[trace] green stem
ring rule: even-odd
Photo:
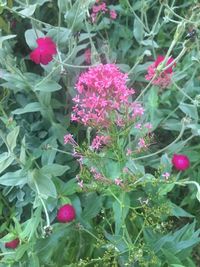
[[[181,130],[177,138],[171,143],[165,147],[158,151],[151,154],[135,158],[132,158],[132,160],[138,160],[151,157],[156,155],[164,151],[170,147],[178,141],[182,136],[184,132],[185,128],[185,126],[183,122]],[[193,135],[192,136],[193,138]]]
[[[46,206],[42,197],[41,198],[41,193],[40,193],[38,185],[36,181],[34,179],[34,183],[38,194],[38,196],[43,206],[46,218],[46,226],[49,227],[50,225],[50,221]]]

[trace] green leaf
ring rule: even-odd
[[[27,44],[32,50],[37,47],[37,45],[36,40],[41,37],[42,37],[46,36],[40,31],[35,29],[28,29],[27,31],[26,29],[25,35],[25,39]]]
[[[114,201],[113,204],[114,219],[115,223],[115,235],[118,235],[120,231],[123,226],[124,223],[125,225],[125,220],[128,213],[130,204],[130,200],[128,195],[124,193],[123,192],[120,196],[119,201]]]
[[[12,114],[17,115],[28,113],[41,111],[42,110],[41,106],[39,102],[34,102],[27,104],[24,108],[20,108],[13,111],[12,110]]]
[[[16,127],[7,135],[6,140],[8,144],[11,151],[13,151],[13,150],[16,146],[16,141],[19,133],[20,127],[18,126]]]
[[[20,238],[24,239],[27,238],[30,240],[31,238],[35,233],[38,226],[41,221],[41,212],[42,208],[40,205],[34,212],[30,219],[26,221],[23,225],[23,230],[20,234]]]
[[[0,39],[0,48],[2,48],[2,45],[4,41],[15,38],[17,36],[15,35],[9,35],[5,36],[1,36]]]
[[[60,90],[62,88],[59,84],[54,81],[47,80],[49,81],[42,82],[38,85],[37,85],[32,89],[35,91],[50,92],[52,92]]]
[[[87,220],[91,219],[97,216],[97,215],[100,211],[102,206],[102,196],[99,196],[95,193],[89,193],[85,195],[81,202],[83,207],[84,207],[84,210],[82,214],[82,217]]]
[[[38,256],[37,257],[36,253],[31,253],[31,256],[29,258],[29,263],[28,267],[40,267],[41,266],[40,263]]]
[[[161,250],[165,256],[167,260],[168,264],[172,264],[176,263],[177,264],[181,264],[181,262],[178,257],[177,257],[171,252],[165,249],[161,249]]]
[[[28,178],[26,174],[21,170],[17,170],[19,171],[12,172],[8,172],[2,176],[0,178],[0,184],[8,186],[14,186],[23,185],[27,183],[28,182]]]
[[[143,39],[144,32],[143,25],[137,18],[135,18],[134,23],[134,25],[133,34],[137,42],[140,43]]]
[[[56,198],[57,196],[56,188],[50,177],[49,178],[48,174],[43,174],[40,170],[36,169],[33,170],[29,172],[29,174],[30,179],[29,182],[30,187],[36,192],[46,199],[49,197],[51,197]]]
[[[172,213],[174,216],[179,217],[188,217],[192,218],[195,217],[191,214],[185,211],[185,210],[173,203],[171,203]]]
[[[194,121],[198,121],[198,116],[197,107],[195,105],[184,103],[180,103],[179,108],[188,116],[194,119],[196,120]]]
[[[5,152],[1,154],[0,157],[0,173],[2,173],[7,167],[11,165],[14,160],[14,157],[9,154],[8,152]]]
[[[36,9],[37,5],[38,4],[33,4],[35,5],[29,5],[24,9],[19,12],[19,14],[23,15],[24,16],[28,16],[26,17],[31,16],[34,14],[34,13]]]
[[[69,166],[65,166],[58,164],[52,164],[44,166],[41,169],[41,173],[45,174],[44,175],[46,174],[54,176],[59,176],[63,175],[66,171],[70,169],[70,167]]]
[[[77,190],[77,180],[75,179],[70,179],[68,182],[64,183],[62,187],[60,188],[59,193],[62,195],[66,196],[73,195]]]
[[[160,185],[158,192],[159,195],[162,196],[166,195],[168,192],[172,191],[173,187],[174,189],[175,184],[173,183],[169,183],[171,184],[164,184]]]

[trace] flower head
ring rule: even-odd
[[[173,73],[173,67],[175,67],[175,62],[174,64],[165,70],[160,73],[153,81],[152,79],[152,84],[156,85],[162,88],[165,88],[169,86],[171,82],[171,78]],[[148,68],[148,73],[145,77],[145,79],[149,81],[156,75],[157,69],[162,62],[164,61],[165,57],[161,55],[159,55],[153,64],[151,64]],[[167,61],[166,65],[168,66],[168,65],[172,63],[174,59],[171,56]]]
[[[38,45],[36,49],[33,50],[30,54],[30,59],[36,63],[36,64],[40,64],[46,65],[50,62],[52,61],[53,57],[57,52],[56,49],[56,45],[50,37],[42,37],[44,38],[39,38],[36,40],[37,44]]]
[[[181,154],[174,154],[172,159],[172,163],[175,168],[176,169],[182,171],[183,171],[189,168],[190,166],[190,162],[189,158],[185,155]]]
[[[57,216],[57,220],[62,223],[66,223],[70,222],[74,220],[76,216],[75,210],[73,206],[69,204],[64,204],[66,205],[61,206],[58,211]]]
[[[127,78],[127,74],[123,74],[118,68],[115,64],[99,64],[98,66],[92,67],[86,72],[81,74],[76,85],[77,92],[78,94],[73,100],[75,103],[72,116],[73,120],[80,122],[85,125],[95,127],[108,127],[111,122],[111,116],[115,122],[116,122],[120,114],[124,114],[130,108],[134,109],[134,117],[141,115],[143,111],[141,107],[137,107],[137,113],[135,110],[136,108],[131,106],[128,100],[130,96],[134,94],[134,89],[128,89],[126,85]]]
[[[18,246],[20,242],[19,238],[17,238],[9,242],[6,242],[5,245],[6,248],[14,249]]]

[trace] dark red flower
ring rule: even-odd
[[[74,207],[73,206],[69,204],[64,204],[66,205],[61,206],[58,211],[57,216],[57,220],[62,223],[66,223],[70,222],[74,220],[76,216]]]
[[[46,65],[50,62],[52,61],[53,57],[57,52],[56,47],[56,45],[50,37],[44,37],[42,38],[38,38],[36,41],[38,45],[38,47],[31,52],[30,55],[30,59],[36,63],[36,64],[40,64]]]
[[[178,170],[183,171],[189,168],[190,166],[190,162],[189,158],[185,155],[181,154],[174,154],[172,159],[172,163],[174,167]]]
[[[19,238],[17,238],[9,242],[6,242],[5,245],[6,248],[14,249],[18,246],[20,242]]]
[[[164,61],[165,57],[162,55],[158,55],[158,56],[155,62],[154,63],[155,68],[157,68],[160,64],[160,63]],[[176,64],[174,62],[173,66],[170,67],[165,70],[164,72],[169,74],[173,72],[173,68]],[[170,57],[167,62],[166,65],[168,65],[172,62],[173,62],[174,59],[171,57]]]

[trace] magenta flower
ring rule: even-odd
[[[75,210],[73,206],[69,204],[64,204],[66,205],[61,206],[58,211],[57,216],[57,220],[62,223],[66,223],[70,222],[74,220],[76,216]]]
[[[162,88],[166,88],[167,87],[171,84],[171,80],[173,73],[173,67],[175,67],[176,64],[174,62],[173,66],[170,67],[168,68],[164,71],[159,74],[152,82],[152,84],[156,85]],[[158,66],[164,61],[165,57],[161,55],[159,55],[154,63],[149,66],[148,69],[148,73],[145,77],[145,79],[149,81],[155,76]],[[171,56],[166,63],[167,67],[170,63],[172,63],[174,59]]]
[[[18,246],[20,242],[19,238],[17,238],[9,242],[6,242],[5,245],[6,248],[14,249]]]
[[[56,47],[56,45],[50,37],[46,37],[42,38],[38,38],[36,41],[38,45],[38,47],[30,53],[30,59],[36,63],[36,64],[40,64],[46,65],[50,62],[52,61],[53,57],[57,52]]]
[[[185,155],[181,154],[174,154],[172,159],[172,163],[175,168],[176,169],[182,171],[183,171],[189,168],[190,166],[190,162],[189,158]]]

